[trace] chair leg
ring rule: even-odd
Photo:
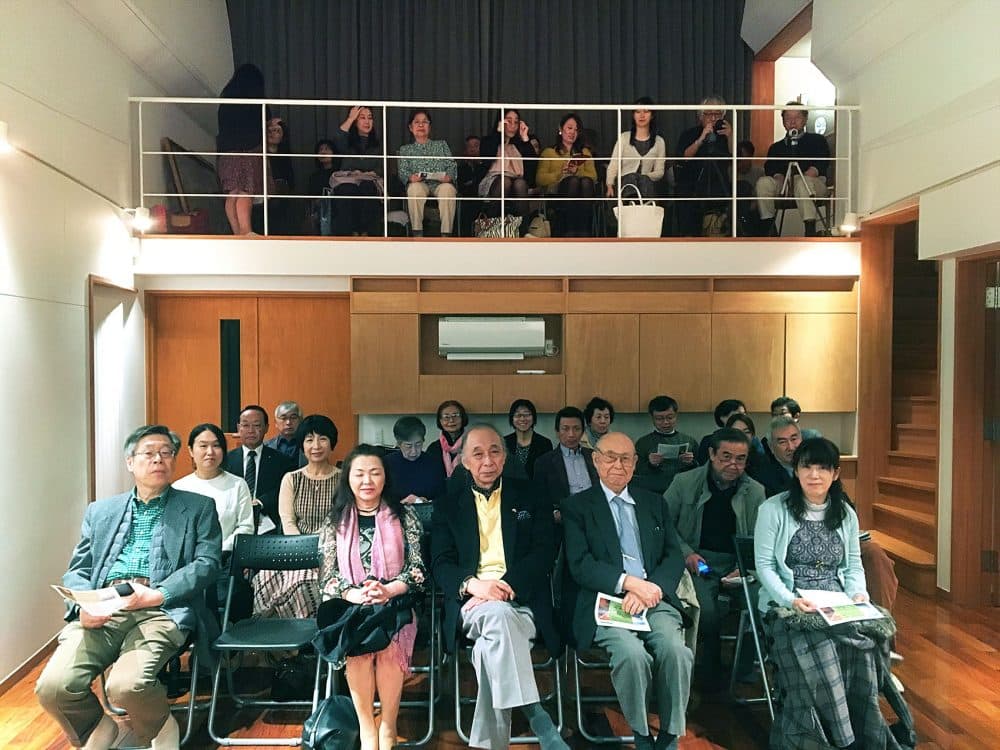
[[[603,736],[591,734],[586,727],[583,715],[583,703],[612,703],[617,702],[617,696],[613,695],[609,696],[583,695],[581,686],[580,675],[581,668],[595,669],[608,668],[607,664],[585,662],[575,650],[569,650],[567,660],[572,659],[574,670],[574,695],[576,704],[577,726],[580,733],[589,743],[598,745],[619,744],[633,743],[635,739],[633,735]]]

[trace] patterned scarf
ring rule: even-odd
[[[450,478],[454,471],[461,461],[461,451],[464,438],[464,434],[460,436],[455,441],[453,445],[449,443],[447,434],[443,430],[438,440],[442,449],[442,455],[446,473],[446,477]]]

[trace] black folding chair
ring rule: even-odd
[[[733,542],[744,598],[745,608],[741,611],[734,656],[734,670],[730,680],[730,692],[734,701],[743,705],[758,704],[766,701],[772,722],[774,718],[772,691],[767,671],[765,640],[759,617],[758,603],[751,594],[749,578],[754,572],[755,563],[753,537],[734,535]],[[747,698],[737,696],[735,690],[735,665],[739,664],[743,646],[747,632],[752,636],[762,683],[764,696]]]
[[[235,623],[228,622],[237,578],[242,577],[244,569],[293,571],[317,568],[321,562],[317,535],[270,536],[238,535],[234,545],[221,634],[213,647],[222,654],[214,669],[212,696],[209,710],[208,731],[213,741],[224,746],[299,745],[302,739],[244,738],[230,738],[217,735],[214,728],[219,692],[219,686],[224,660],[229,695],[238,707],[309,707],[315,711],[319,698],[321,660],[317,658],[312,700],[284,700],[239,698],[236,693],[230,656],[238,651],[281,652],[301,649],[310,644],[318,630],[315,618],[248,618]]]

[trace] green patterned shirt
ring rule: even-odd
[[[167,492],[146,502],[140,500],[133,488],[132,499],[133,503],[131,524],[126,541],[116,561],[113,565],[107,577],[108,581],[122,578],[149,577],[149,561],[151,544],[154,533],[161,522],[167,500]]]

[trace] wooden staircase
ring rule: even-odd
[[[938,407],[937,348],[938,285],[936,264],[916,260],[916,238],[903,235],[897,238],[895,253],[893,305],[893,359],[892,448],[886,458],[886,474],[878,478],[876,499],[872,506],[873,518],[872,538],[879,543],[896,563],[896,573],[902,586],[923,595],[935,595],[936,585]]]

